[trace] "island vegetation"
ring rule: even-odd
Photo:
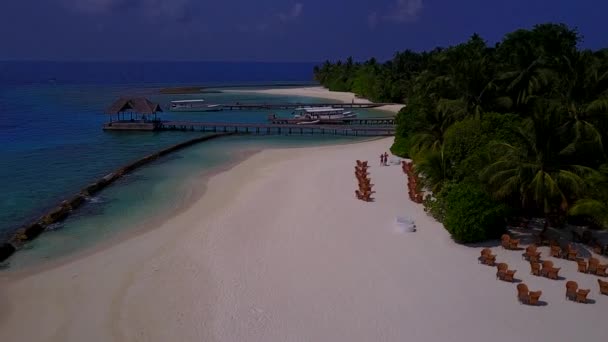
[[[433,192],[424,201],[425,209],[442,223],[457,241],[472,242],[493,238],[504,232],[505,220],[516,217],[544,217],[543,234],[549,226],[559,227],[569,220],[586,223],[595,228],[608,228],[608,163],[604,146],[608,133],[608,49],[594,51],[579,49],[582,38],[576,30],[561,24],[542,24],[529,29],[521,29],[508,34],[497,44],[489,46],[477,33],[460,45],[423,52],[406,51],[397,53],[392,60],[382,63],[374,59],[359,64],[351,58],[333,63],[327,62],[314,68],[315,78],[323,85],[334,91],[350,91],[375,101],[405,103],[406,107],[397,114],[398,126],[392,153],[412,159],[425,188]]]

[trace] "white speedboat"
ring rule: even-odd
[[[345,111],[345,108],[321,107],[314,107],[306,108],[303,107],[295,109],[293,117],[296,119],[326,120],[335,120],[352,118],[356,118],[356,114],[350,111]]]
[[[180,112],[200,112],[221,111],[223,108],[221,104],[208,104],[205,100],[201,99],[196,99],[192,100],[183,100],[171,101],[170,110]]]

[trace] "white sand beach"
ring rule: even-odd
[[[369,100],[361,98],[357,98],[353,92],[339,92],[331,91],[326,88],[319,86],[312,87],[282,88],[247,90],[221,90],[225,92],[244,93],[248,92],[253,93],[276,95],[299,96],[320,98],[334,100],[346,103],[354,102],[355,103],[372,103]],[[385,111],[396,114],[405,106],[401,104],[393,104],[379,107],[374,109]]]
[[[565,280],[551,280],[529,275],[529,266],[521,257],[521,251],[508,251],[493,246],[499,261],[507,262],[531,290],[542,290],[543,306],[534,307],[518,304],[515,284],[495,280],[496,269],[478,264],[477,258],[481,249],[455,244],[443,228],[407,197],[406,178],[399,166],[379,166],[379,154],[390,149],[391,138],[355,144],[307,148],[264,150],[229,170],[211,177],[205,194],[189,208],[161,226],[65,264],[17,279],[5,273],[0,280],[0,341],[442,341],[597,341],[605,339],[608,296],[599,296],[596,276],[577,273],[574,262],[553,259],[564,278],[577,281],[582,288],[590,288],[594,304],[580,304],[565,300]],[[375,202],[367,203],[355,199],[354,164],[357,159],[370,161],[370,176],[376,188]],[[417,222],[417,233],[399,233],[394,226],[395,216],[409,216]]]

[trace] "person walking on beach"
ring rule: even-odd
[[[381,166],[385,164],[384,155],[385,154],[381,154],[380,157],[381,164],[380,164]]]
[[[384,165],[387,166],[388,166],[388,153],[385,152],[384,155],[384,159],[383,157],[384,161]]]

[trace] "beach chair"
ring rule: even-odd
[[[522,283],[517,285],[518,297],[519,302],[524,304],[528,304],[530,299],[529,296],[529,291],[527,285],[526,285]]]
[[[522,257],[527,260],[533,262],[539,262],[541,253],[537,251],[537,246],[535,245],[531,245],[526,248],[526,252],[522,254]]]
[[[525,251],[522,255],[522,258],[526,259],[524,260],[529,260],[530,257],[536,253],[536,246],[534,245],[529,245],[531,246],[526,247]]]
[[[536,253],[528,258],[528,261],[533,262],[538,262],[536,263],[540,262],[540,256],[541,252],[536,252]]]
[[[496,261],[496,255],[490,254],[488,255],[486,255],[485,264],[489,266],[494,266]]]
[[[374,199],[371,197],[372,193],[371,191],[364,191],[362,194],[362,200],[367,201],[365,202],[370,202]]]
[[[497,279],[501,279],[505,276],[504,275],[508,269],[508,265],[505,263],[500,263],[497,265],[497,271],[496,275]]]
[[[368,161],[364,161],[356,160],[356,162],[357,166],[366,167],[368,166]]]
[[[359,190],[361,190],[361,192],[365,192],[367,191],[372,192],[372,186],[373,188],[374,184],[359,184]]]
[[[576,260],[577,256],[578,253],[576,249],[575,249],[570,245],[568,245],[566,252],[566,258],[569,260]]]
[[[516,270],[507,270],[504,275],[502,280],[510,282],[513,282],[514,280],[514,276],[516,272]]]
[[[567,282],[566,283],[566,299],[572,300],[576,300],[576,297],[578,288],[578,284],[574,281],[569,281]]]
[[[607,275],[606,270],[608,267],[608,265],[604,264],[598,264],[596,272],[596,275],[604,277],[608,276]]]
[[[531,270],[531,274],[536,276],[540,276],[541,266],[541,264],[537,262],[530,262]]]
[[[597,279],[598,281],[599,286],[600,290],[600,294],[607,295],[608,295],[608,281],[602,281],[601,279]]]
[[[557,280],[559,276],[558,275],[559,272],[561,268],[552,268],[548,270],[547,274],[547,278],[555,280]]]
[[[520,240],[516,239],[510,239],[509,242],[509,249],[513,250],[517,250],[518,249],[518,245]]]
[[[509,249],[509,246],[510,236],[509,236],[505,234],[501,236],[501,244],[504,249]]]
[[[596,274],[597,268],[599,264],[599,260],[595,258],[591,257],[590,256],[588,263],[588,270],[587,268],[588,273]]]
[[[491,254],[491,249],[487,248],[485,248],[481,251],[481,255],[479,259],[481,263],[486,265],[493,266],[495,265],[496,255]]]
[[[585,260],[581,258],[577,258],[576,260],[577,262],[578,272],[585,273],[587,273],[587,264]]]
[[[542,291],[530,291],[529,294],[529,305],[537,305],[539,304],[539,300],[542,294]]]
[[[580,303],[588,303],[587,296],[590,292],[590,289],[582,290],[584,289],[579,289],[576,294],[576,301]]]
[[[487,248],[485,248],[481,251],[481,255],[479,259],[481,263],[486,265],[493,266],[494,266],[496,258],[496,255],[491,254],[491,249]]]
[[[372,184],[370,179],[360,179],[358,183],[361,186],[372,187],[375,185],[373,184]]]
[[[542,268],[540,274],[545,277],[548,276],[548,272],[553,268],[553,262],[548,260],[547,260],[542,263]]]
[[[561,257],[561,249],[559,246],[553,245],[550,248],[550,253],[552,257],[559,258]]]

